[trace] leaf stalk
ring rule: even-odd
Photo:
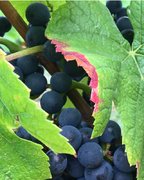
[[[37,53],[42,52],[44,48],[43,47],[42,45],[38,45],[40,46],[36,46],[31,48],[26,48],[18,52],[14,53],[11,54],[6,56],[7,61],[11,61],[18,58],[28,55],[34,54]]]
[[[11,51],[9,52],[13,52],[11,53],[19,51],[21,50],[21,47],[15,43],[5,38],[1,37],[0,38],[0,44],[4,45]]]

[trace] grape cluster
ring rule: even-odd
[[[50,149],[47,153],[50,159],[50,166],[51,172],[53,176],[53,179],[62,180],[70,179],[73,180],[135,180],[135,174],[136,170],[134,166],[130,166],[128,162],[127,156],[125,150],[125,146],[121,144],[121,130],[119,125],[114,121],[110,120],[107,125],[106,129],[100,137],[92,139],[90,138],[92,133],[92,128],[82,121],[82,117],[80,113],[77,109],[71,108],[63,109],[58,117],[58,123],[62,130],[61,134],[67,138],[72,146],[73,146],[77,153],[76,157],[70,155],[62,154],[54,154]]]
[[[62,129],[61,134],[68,139],[70,144],[73,146],[77,153],[76,157],[71,155],[63,154],[56,154],[50,150],[44,152],[48,155],[50,164],[50,169],[54,180],[136,180],[136,170],[135,166],[131,166],[128,162],[127,155],[125,151],[125,146],[121,144],[121,130],[119,125],[114,121],[110,120],[107,125],[104,132],[103,132],[102,136],[92,139],[91,138],[93,128],[89,127],[87,123],[83,121],[81,113],[75,108],[67,108],[62,110],[60,114],[57,117],[57,123]],[[17,135],[22,138],[38,143],[40,143],[21,127],[17,130]]]
[[[117,0],[115,1],[111,0],[107,0],[106,5],[113,17],[116,24],[116,25],[124,38],[131,44],[132,44],[134,37],[134,33],[132,25],[128,17],[127,13],[127,9],[122,7],[122,3],[121,0]]]
[[[39,141],[26,131],[23,127],[19,127],[16,132],[16,135],[22,138],[33,142],[42,144],[44,148],[43,150],[49,158],[50,168],[53,180],[136,180],[136,169],[128,163],[127,155],[125,151],[125,147],[121,142],[121,127],[114,121],[110,120],[107,125],[102,135],[99,137],[91,139],[93,129],[84,121],[81,113],[75,108],[63,108],[63,107],[67,100],[67,94],[72,87],[73,81],[80,81],[87,75],[82,67],[78,67],[76,61],[74,60],[67,62],[64,58],[62,54],[56,51],[55,47],[50,40],[47,40],[44,34],[47,25],[50,19],[50,13],[47,7],[43,4],[37,2],[31,4],[26,10],[26,17],[29,23],[29,28],[26,34],[26,46],[31,47],[38,45],[43,45],[44,47],[43,55],[47,61],[50,61],[57,64],[61,71],[54,73],[51,77],[49,86],[47,83],[47,79],[44,74],[44,68],[40,65],[36,55],[28,55],[11,61],[11,64],[15,67],[14,72],[19,75],[19,79],[31,90],[30,93],[32,99],[41,95],[40,100],[41,108],[49,114],[57,125],[62,129],[61,135],[67,138],[75,150],[76,152],[76,157],[65,154],[56,154],[46,147]],[[134,35],[132,26],[128,18],[126,9],[122,7],[122,2],[119,0],[116,1],[108,0],[106,4],[115,21],[118,28],[124,37],[131,44],[133,40],[133,35]],[[12,27],[6,19],[6,18],[0,18],[0,32],[2,36]],[[84,92],[82,92],[82,96],[92,108],[94,104],[90,101],[90,97]],[[46,88],[50,88],[48,92]],[[90,80],[88,79],[88,85]],[[1,24],[2,21],[3,27]]]
[[[43,51],[43,55],[46,61],[50,61],[57,64],[61,71],[56,73],[52,75],[49,86],[44,73],[44,67],[40,65],[36,55],[29,55],[16,59],[10,62],[15,68],[14,72],[19,75],[19,79],[24,82],[27,87],[31,90],[30,94],[33,99],[41,95],[40,104],[43,110],[44,110],[49,114],[54,114],[60,112],[65,103],[67,98],[66,99],[67,92],[71,89],[72,85],[72,80],[79,81],[86,76],[86,73],[82,67],[78,67],[75,60],[68,62],[66,61],[61,53],[57,52],[55,46],[51,42],[51,41],[46,39],[44,32],[50,18],[50,13],[48,8],[44,4],[38,3],[33,3],[27,7],[26,12],[26,17],[29,23],[29,27],[26,36],[26,46],[31,47],[38,45],[43,45],[44,49]],[[50,92],[45,90],[50,86]]]

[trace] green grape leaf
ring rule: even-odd
[[[132,0],[122,0],[123,7],[128,7],[130,4]]]
[[[9,63],[5,61],[3,56],[2,55],[0,62],[1,71],[0,74],[0,82],[1,86],[0,89],[0,93],[1,103],[3,103],[3,108],[2,110],[7,113],[5,113],[6,119],[5,123],[9,125],[8,126],[12,128],[16,126],[17,126],[17,122],[25,128],[32,135],[38,139],[54,151],[54,152],[59,153],[67,153],[74,154],[75,152],[74,150],[63,136],[58,133],[60,133],[60,129],[49,120],[47,120],[47,114],[41,109],[38,106],[35,102],[29,99],[29,91],[30,91],[16,76],[12,71],[12,66],[11,69]],[[9,94],[9,90],[10,88],[10,92]]]
[[[85,2],[77,1],[68,2],[53,13],[52,19],[46,31],[46,36],[56,45],[57,51],[62,52],[67,61],[74,59],[76,60],[78,65],[83,67],[91,78],[90,86],[92,89],[91,100],[96,103],[93,114],[95,118],[93,134],[93,137],[101,135],[109,119],[112,105],[112,101],[114,101],[115,105],[119,112],[121,117],[123,143],[126,144],[126,151],[128,155],[129,164],[133,165],[137,164],[138,172],[138,180],[144,180],[144,153],[143,155],[144,142],[143,138],[144,134],[143,114],[144,108],[144,59],[143,61],[144,53],[143,17],[144,11],[144,2],[142,1],[131,1],[130,8],[130,16],[135,32],[134,42],[133,42],[132,48],[122,36],[116,26],[107,8],[101,3],[97,1],[90,1]]]
[[[3,180],[14,180],[12,179],[19,180],[21,179],[30,180],[34,179],[37,180],[51,179],[51,174],[49,169],[48,156],[45,155],[42,151],[42,146],[23,140],[19,138],[5,125],[4,126],[3,122],[6,121],[5,116],[5,115],[1,118],[0,123],[0,152],[0,179]],[[2,103],[0,103],[0,107],[2,110],[3,106]]]
[[[125,59],[128,53],[122,49],[130,47],[126,41],[125,41],[118,31],[108,10],[101,3],[93,1],[94,2],[87,2],[87,4],[89,11],[84,11],[85,5],[86,7],[86,2],[66,2],[69,3],[61,7],[53,13],[52,20],[49,25],[46,31],[46,36],[51,39],[53,39],[53,43],[57,44],[57,50],[62,52],[67,60],[76,59],[78,64],[79,65],[83,66],[91,78],[90,86],[92,87],[92,95],[91,99],[96,103],[95,111],[98,107],[99,110],[95,115],[97,123],[97,127],[94,132],[96,134],[101,134],[103,129],[106,125],[110,115],[112,103],[117,82],[120,68],[120,63],[121,59]],[[99,16],[99,12],[105,13],[105,19],[103,16]],[[91,10],[94,13],[91,16]],[[57,28],[54,29],[56,26],[57,23]],[[107,31],[109,27],[110,31]],[[97,91],[99,92],[97,97]],[[103,122],[100,120],[103,119]],[[61,27],[65,26],[65,28]]]
[[[51,11],[55,11],[57,9],[62,5],[66,3],[66,0],[47,0],[48,7],[49,7],[53,10]]]
[[[24,179],[45,179],[50,177],[50,173],[48,167],[47,157],[41,151],[42,147],[33,143],[30,143],[25,140],[22,140],[14,135],[13,129],[15,129],[19,126],[23,126],[30,134],[39,140],[51,149],[56,153],[63,153],[74,154],[75,152],[68,142],[68,140],[60,134],[60,129],[49,120],[47,120],[47,114],[42,110],[38,106],[35,102],[29,99],[29,90],[18,78],[13,72],[13,66],[8,63],[5,59],[5,57],[2,51],[0,51],[0,104],[0,128],[0,135],[1,155],[0,157],[2,161],[3,165],[0,165],[1,171],[3,173],[8,173],[8,176],[13,177],[18,172],[15,163],[18,163],[19,169],[23,169],[22,175],[25,173]],[[14,179],[22,179],[17,175]],[[4,180],[5,175],[1,174]],[[4,167],[5,163],[8,165]],[[23,161],[20,163],[18,162]]]

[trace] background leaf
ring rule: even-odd
[[[47,0],[47,2],[48,6],[52,7],[53,12],[54,11],[60,7],[62,5],[66,3],[66,0],[58,0],[60,1],[56,0]]]
[[[11,3],[20,15],[27,24],[28,24],[28,22],[25,16],[25,11],[27,7],[31,4],[36,2],[40,2],[46,5],[47,7],[47,1],[45,0],[41,1],[35,0],[36,1],[31,0],[27,1],[20,1],[16,0],[18,1],[12,0],[10,0]]]

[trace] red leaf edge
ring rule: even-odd
[[[64,57],[67,61],[76,60],[78,66],[82,66],[88,75],[91,79],[90,83],[89,85],[92,90],[91,93],[91,98],[90,98],[92,102],[94,102],[95,106],[94,104],[94,109],[93,113],[96,113],[94,112],[98,111],[98,106],[100,102],[100,100],[98,96],[98,75],[96,71],[96,68],[92,65],[90,63],[83,54],[76,52],[72,52],[65,50],[69,47],[68,45],[64,43],[53,39],[51,42],[51,43],[55,45],[56,49],[56,52],[60,52],[62,53]]]

